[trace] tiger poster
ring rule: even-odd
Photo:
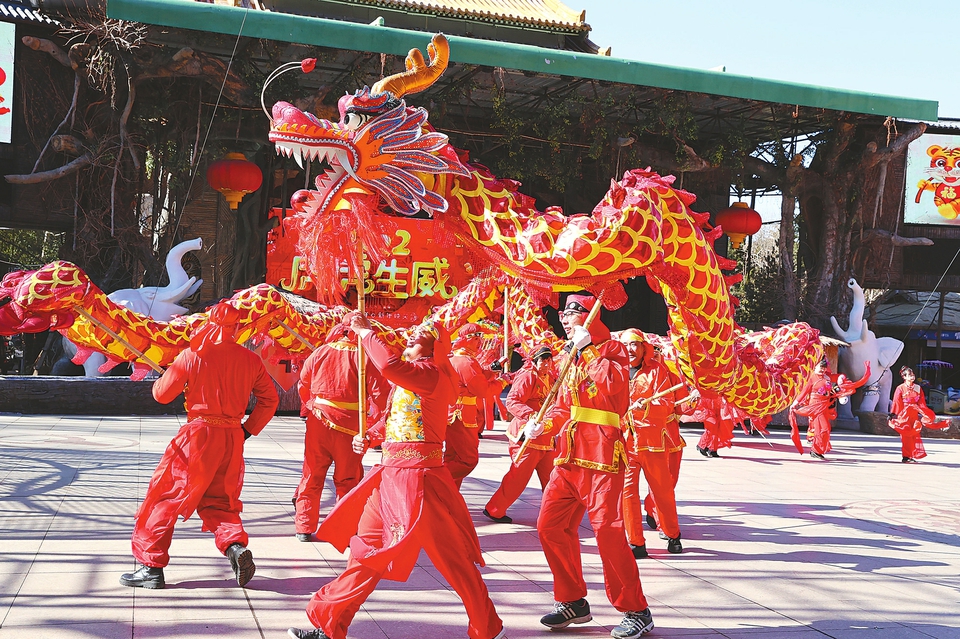
[[[11,138],[13,114],[12,112],[14,73],[14,59],[16,28],[14,24],[4,22],[0,22],[0,143],[11,143]]]
[[[904,214],[904,222],[912,224],[939,224],[960,225],[960,135],[924,134],[910,144],[907,151]]]

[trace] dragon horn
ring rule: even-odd
[[[405,60],[406,71],[389,76],[376,83],[372,89],[372,94],[389,93],[398,98],[425,90],[433,84],[446,69],[449,61],[449,43],[444,35],[439,33],[434,35],[428,47],[430,63],[426,63],[419,49],[411,49]]]

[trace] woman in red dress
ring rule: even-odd
[[[904,382],[897,387],[894,395],[891,410],[896,415],[889,420],[889,425],[900,434],[902,442],[902,463],[914,463],[927,456],[921,438],[921,431],[924,426],[930,427],[937,423],[936,415],[926,404],[924,395],[921,387],[915,383],[916,377],[912,369],[905,366],[900,369],[900,374]]]

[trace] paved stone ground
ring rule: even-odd
[[[652,557],[640,562],[642,580],[656,620],[653,636],[722,637],[960,638],[960,441],[928,440],[929,458],[919,465],[900,464],[899,439],[845,432],[835,433],[835,451],[825,463],[797,455],[784,431],[772,433],[769,443],[740,434],[721,459],[705,459],[692,447],[700,432],[686,430],[687,447],[678,492],[685,553],[671,556],[654,531],[646,534]],[[166,574],[167,590],[149,591],[119,586],[118,575],[135,567],[128,548],[133,515],[161,452],[180,424],[176,418],[0,415],[0,638],[284,638],[287,626],[310,627],[303,611],[311,593],[342,570],[346,560],[328,544],[296,542],[290,499],[299,475],[304,425],[295,417],[278,418],[248,444],[244,516],[259,569],[246,591],[234,586],[228,561],[218,553],[196,517],[178,525]],[[551,580],[534,528],[540,493],[536,480],[510,512],[516,523],[502,526],[487,522],[480,511],[509,463],[501,425],[481,442],[481,465],[462,487],[485,551],[484,577],[511,639],[549,636],[537,619],[552,607]],[[459,601],[423,555],[408,583],[384,582],[364,606],[350,630],[351,639],[441,639],[466,637],[466,619]],[[621,617],[605,599],[596,546],[587,523],[581,530],[594,621],[553,635],[605,638]],[[324,493],[325,511],[333,501],[331,490]],[[370,452],[364,462],[376,463],[378,454]]]

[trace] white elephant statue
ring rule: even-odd
[[[854,278],[850,278],[847,285],[853,291],[854,301],[850,312],[848,329],[843,331],[834,317],[830,318],[834,331],[840,338],[851,345],[847,348],[841,348],[839,355],[838,371],[855,380],[861,378],[865,372],[864,362],[870,362],[871,375],[862,390],[862,398],[855,410],[866,411],[889,412],[893,375],[890,369],[899,357],[904,347],[904,342],[890,337],[877,337],[868,327],[867,321],[863,318],[865,307],[865,298],[862,289]],[[842,417],[853,418],[851,402],[839,408]]]
[[[182,258],[188,252],[200,250],[202,246],[201,237],[178,244],[173,247],[166,257],[165,264],[169,279],[169,285],[162,287],[152,286],[133,289],[119,289],[106,296],[114,302],[138,313],[162,321],[169,321],[175,316],[184,314],[189,310],[177,303],[198,291],[204,280],[188,276],[182,265]],[[93,377],[105,374],[112,367],[107,367],[106,356],[94,351],[82,363],[86,376]],[[63,345],[66,356],[71,359],[76,358],[77,346],[64,338]]]

